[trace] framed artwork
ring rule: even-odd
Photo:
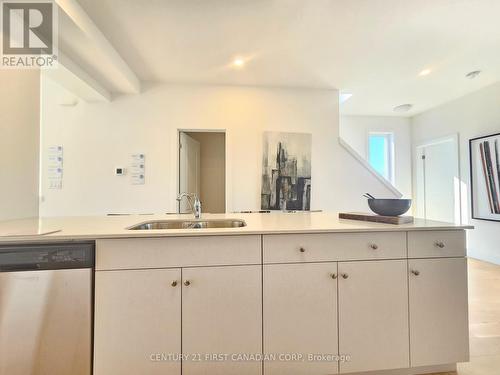
[[[469,141],[470,159],[471,189],[472,219],[495,221],[500,221],[500,133],[472,139]]]
[[[261,198],[261,208],[264,210],[302,210],[306,211],[310,210],[311,194],[311,157],[312,135],[305,133],[265,132],[263,142],[263,158],[262,175]]]

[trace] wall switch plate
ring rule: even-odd
[[[115,170],[115,175],[118,176],[122,176],[126,174],[126,172],[125,168],[121,167],[116,167]]]

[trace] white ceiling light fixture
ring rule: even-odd
[[[233,67],[238,68],[242,68],[245,64],[245,60],[243,58],[237,57],[239,58],[235,58],[232,63]]]
[[[410,111],[413,107],[413,104],[404,104],[394,107],[393,111],[398,113],[402,113]]]
[[[479,70],[475,70],[477,71],[473,71],[466,74],[465,77],[469,79],[474,79],[481,74],[481,71]]]
[[[422,70],[419,74],[419,76],[426,76],[430,74],[431,73],[431,69],[426,69]]]

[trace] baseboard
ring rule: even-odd
[[[456,364],[450,364],[446,365],[432,366],[409,368],[411,369],[398,369],[394,370],[374,371],[359,373],[351,373],[348,375],[416,375],[431,374],[447,372],[455,372],[457,367],[456,368]]]
[[[500,265],[500,255],[497,255],[474,250],[473,248],[468,248],[467,251],[467,256],[474,259],[485,262],[495,265]]]

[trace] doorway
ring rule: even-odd
[[[447,137],[433,140],[417,146],[416,151],[416,216],[431,220],[457,223],[461,223],[461,192],[460,175],[459,156],[458,135],[455,135]]]
[[[179,186],[178,192],[196,193],[202,202],[202,212],[213,213],[225,213],[226,209],[226,142],[225,131],[196,131],[180,130],[178,147],[179,151],[179,172],[178,176]],[[186,200],[182,200],[178,206],[178,213],[184,213],[192,212]]]

